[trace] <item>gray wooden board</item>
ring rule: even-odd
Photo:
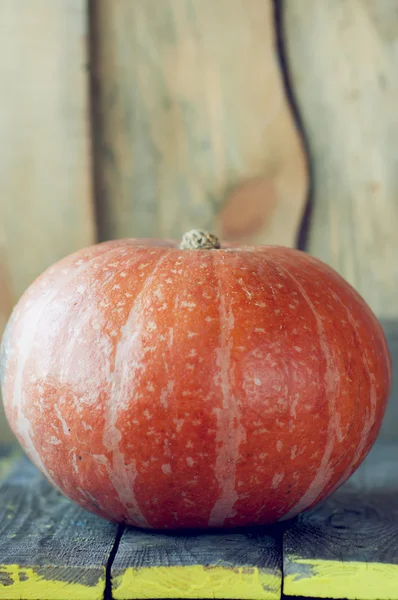
[[[266,528],[258,528],[207,533],[189,532],[178,534],[172,533],[146,532],[131,528],[127,528],[121,538],[120,544],[112,568],[113,594],[116,599],[129,598],[280,598],[282,557],[281,553],[282,527]]]
[[[380,438],[362,465],[346,484],[331,497],[296,520],[287,530],[284,537],[284,594],[292,596],[375,599],[396,599],[398,595],[398,443],[386,441]]]
[[[97,517],[78,507],[52,488],[27,458],[20,455],[10,464],[9,450],[0,447],[0,465],[4,465],[0,473],[0,511],[0,597],[9,600],[16,598],[63,600],[67,598],[94,599],[104,598],[106,566],[115,541],[117,526]]]

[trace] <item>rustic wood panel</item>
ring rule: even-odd
[[[284,538],[284,595],[291,596],[322,597],[373,600],[392,600],[397,598],[398,572],[398,490],[397,469],[398,443],[379,441],[360,468],[344,486],[329,499],[299,518],[287,531]]]
[[[7,262],[14,302],[31,282],[46,267],[66,254],[93,241],[94,231],[92,212],[88,102],[87,51],[87,13],[85,0],[31,0],[24,2],[1,0],[0,5],[0,80],[1,90],[0,107],[0,221],[4,229]]]
[[[207,228],[232,241],[295,244],[307,193],[307,174],[304,154],[285,95],[275,45],[274,16],[271,0],[122,0],[91,0],[93,91],[96,128],[96,178],[102,237],[153,236],[180,238],[183,232],[195,226]]]
[[[19,454],[10,455],[9,451],[0,445],[0,598],[10,600],[24,598],[32,600],[78,598],[84,600],[99,600],[103,598],[106,584],[106,566],[115,541],[117,526],[101,519],[77,507],[52,488],[30,462]]]
[[[281,562],[282,530],[276,529],[255,528],[239,531],[235,530],[218,533],[183,532],[179,534],[150,533],[128,528],[122,536],[112,568],[112,587],[113,597],[117,600],[128,600],[139,598],[197,598],[280,599],[282,579]]]
[[[284,15],[285,38],[288,51],[288,61],[295,92],[308,136],[314,177],[314,202],[308,248],[310,252],[332,265],[357,288],[379,316],[398,316],[398,235],[398,153],[398,68],[398,22],[396,2],[388,0],[321,0],[304,0],[300,2],[286,0]]]

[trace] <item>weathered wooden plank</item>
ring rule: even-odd
[[[188,533],[174,534],[150,533],[128,528],[123,535],[112,568],[112,593],[115,600],[143,598],[201,598],[280,599],[282,576],[281,568],[282,558],[281,552],[282,532],[279,528],[265,530],[261,528],[215,533]]]
[[[362,0],[362,2],[365,6],[372,24],[376,29],[383,43],[391,55],[392,59],[396,61],[398,58],[398,14],[397,5],[395,0],[383,0],[379,1],[375,0]]]
[[[106,567],[115,539],[117,526],[101,519],[77,507],[53,489],[27,459],[19,455],[18,461],[9,457],[0,461],[0,599],[61,600],[78,598],[84,600],[104,598]]]
[[[308,247],[309,251],[333,266],[356,287],[379,316],[392,317],[398,315],[398,235],[398,181],[397,177],[398,107],[398,22],[396,2],[388,0],[351,0],[346,2],[331,0],[286,0],[284,13],[285,39],[288,50],[288,61],[295,92],[309,141],[314,179],[314,200]]]
[[[26,2],[2,0],[0,4],[0,75],[1,97],[0,132],[0,221],[4,229],[7,265],[11,280],[13,303],[40,272],[64,255],[92,242],[94,237],[91,190],[87,60],[87,13],[85,0],[30,0]]]
[[[379,440],[356,474],[337,492],[328,500],[299,518],[286,532],[284,538],[284,594],[288,596],[326,597],[371,600],[396,600],[398,587],[398,484],[397,471],[398,443]]]
[[[93,68],[94,72],[96,177],[102,237],[149,236],[180,238],[183,233],[193,227],[205,227],[232,241],[294,245],[307,194],[307,172],[303,148],[294,124],[283,86],[275,43],[274,18],[271,0],[130,0],[91,2]]]

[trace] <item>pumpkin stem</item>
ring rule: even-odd
[[[184,234],[182,240],[180,244],[180,249],[219,249],[221,246],[219,239],[214,235],[208,232],[202,230],[194,229]]]

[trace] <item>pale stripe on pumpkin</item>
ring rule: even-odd
[[[110,374],[111,388],[107,403],[103,439],[104,446],[112,453],[112,464],[106,466],[113,486],[123,506],[127,509],[129,518],[135,521],[139,526],[150,527],[137,502],[134,490],[134,485],[138,474],[135,460],[130,465],[125,465],[125,458],[119,449],[121,434],[117,426],[117,421],[121,404],[135,395],[131,383],[134,379],[134,373],[145,368],[145,350],[140,343],[140,335],[146,323],[142,313],[145,295],[161,268],[163,263],[168,256],[167,251],[161,257],[146,280],[141,290],[134,301],[128,317],[122,329],[123,333],[117,345],[114,368],[113,372]],[[127,351],[133,347],[134,363],[129,363],[126,359]]]
[[[231,367],[231,345],[230,336],[234,326],[234,319],[231,304],[227,309],[226,302],[226,294],[222,284],[222,276],[218,276],[219,285],[218,294],[219,298],[220,346],[217,355],[217,364],[219,368],[219,384],[221,388],[222,400],[222,406],[216,410],[218,424],[216,438],[216,443],[221,445],[218,451],[215,466],[215,475],[220,487],[220,495],[214,505],[210,515],[209,527],[223,526],[226,519],[235,516],[233,508],[238,498],[238,494],[236,490],[236,468],[240,453],[240,445],[246,438],[246,432],[241,422],[241,410],[240,401],[232,394],[233,380],[233,375]]]
[[[345,309],[347,314],[347,319],[353,328],[355,336],[358,342],[358,347],[362,348],[361,358],[369,380],[370,388],[369,392],[370,408],[370,412],[368,412],[368,418],[364,427],[358,444],[351,463],[341,478],[333,487],[330,493],[332,493],[336,490],[346,481],[348,476],[353,472],[357,465],[358,461],[362,456],[366,444],[369,443],[369,434],[374,424],[377,411],[377,398],[375,382],[375,377],[370,368],[368,354],[364,346],[361,341],[357,324],[351,312],[338,295],[333,292],[332,295]]]
[[[324,453],[314,478],[306,492],[298,502],[283,516],[281,520],[288,519],[305,510],[315,502],[329,481],[333,473],[330,461],[339,431],[339,427],[337,409],[335,400],[336,396],[336,382],[338,386],[340,378],[339,372],[335,367],[332,355],[329,348],[326,333],[321,319],[309,297],[305,290],[298,280],[286,269],[278,262],[278,267],[290,278],[294,281],[302,296],[308,305],[315,318],[319,339],[320,348],[325,358],[326,368],[324,379],[325,383],[325,387],[326,403],[328,407],[329,415]]]
[[[23,310],[22,320],[18,324],[18,336],[12,330],[9,335],[16,347],[13,351],[17,354],[16,369],[14,375],[13,398],[13,406],[17,411],[17,416],[15,424],[17,431],[24,447],[30,458],[35,465],[59,491],[61,491],[46,468],[37,450],[33,438],[32,424],[24,414],[23,410],[25,401],[24,384],[24,373],[27,362],[33,350],[35,338],[37,334],[41,318],[50,304],[74,278],[76,278],[87,269],[91,262],[90,260],[71,271],[69,276],[62,279],[62,286],[51,287],[45,284],[45,278],[39,285],[40,292],[36,293],[34,302],[30,300],[30,295],[35,288],[31,288],[22,300],[22,307],[18,306],[16,310]],[[48,276],[53,273],[53,267],[47,271]]]

